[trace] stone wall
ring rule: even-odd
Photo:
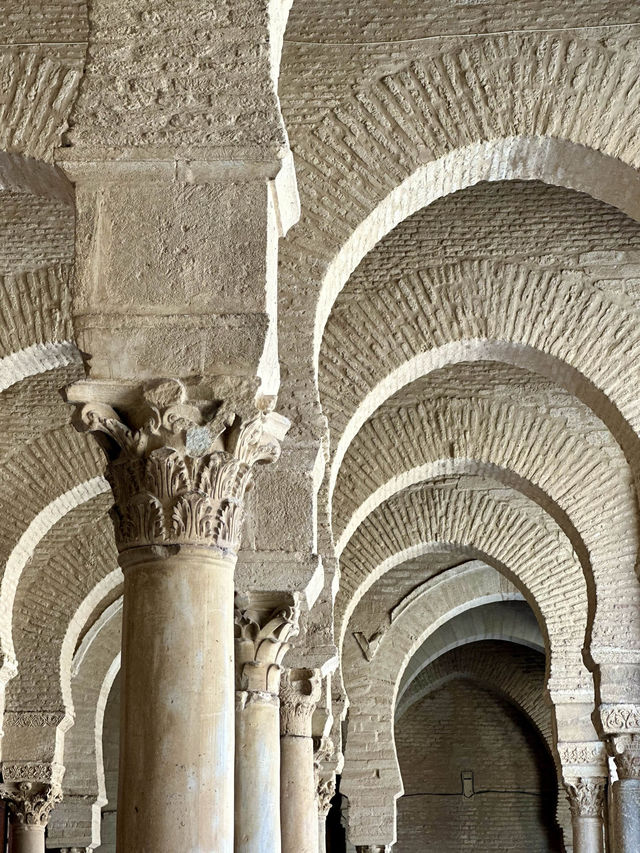
[[[419,702],[396,725],[396,743],[405,792],[398,802],[398,841],[394,853],[523,853],[548,853],[562,850],[554,824],[556,780],[551,758],[527,721],[507,702],[488,692],[466,682],[456,680]],[[473,771],[475,795],[469,798],[462,797],[461,771]]]

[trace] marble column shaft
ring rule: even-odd
[[[118,849],[135,853],[151,850],[166,853],[181,849],[220,853],[232,850],[233,799],[234,722],[233,667],[233,576],[235,560],[204,548],[183,546],[174,555],[167,549],[137,549],[120,557],[125,576],[124,592],[121,697],[122,704],[117,829]]]
[[[637,853],[640,849],[640,733],[611,737],[618,780],[612,783],[612,834],[614,839],[615,853]]]
[[[572,784],[567,785],[568,796],[571,810],[573,831],[573,847],[574,853],[604,853],[604,828],[603,815],[606,784],[606,779],[598,777],[577,778]]]
[[[312,716],[320,696],[320,677],[316,671],[305,669],[284,670],[280,694],[281,700],[281,781],[280,785],[281,801],[282,853],[318,853],[318,819],[314,762],[314,746],[312,734]]]
[[[235,643],[237,680],[236,705],[235,809],[235,837],[234,846],[236,853],[281,853],[280,802],[280,664],[289,647],[288,640],[298,632],[299,608],[293,597],[254,593],[245,600],[241,595],[236,596],[236,638]],[[278,598],[283,599],[275,607]]]
[[[326,825],[328,816],[331,806],[331,801],[335,793],[336,788],[335,773],[327,777],[320,776],[317,786],[318,808],[318,849],[319,853],[326,853]]]

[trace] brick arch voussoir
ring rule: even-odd
[[[520,588],[534,610],[543,633],[548,639],[550,670],[556,663],[571,661],[572,677],[584,688],[592,689],[591,679],[582,662],[582,651],[586,636],[588,609],[586,584],[581,568],[569,543],[559,531],[552,533],[529,515],[484,495],[455,489],[446,496],[424,487],[418,491],[401,493],[380,507],[361,526],[341,558],[341,584],[336,598],[335,631],[341,649],[351,615],[367,591],[386,573],[407,560],[438,549],[466,552],[494,566]]]

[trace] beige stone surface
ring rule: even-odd
[[[607,844],[612,853],[637,853],[637,738],[640,734],[639,406],[640,325],[640,21],[636,5],[623,0],[434,2],[239,0],[148,3],[144,0],[3,0],[0,4],[0,697],[3,794],[37,823],[12,821],[16,850],[42,850],[46,823],[50,849],[115,849],[121,574],[117,556],[140,547],[183,549],[148,565],[148,589],[125,597],[125,633],[137,646],[125,662],[121,804],[121,838],[118,853],[232,849],[234,736],[237,724],[243,769],[235,811],[237,837],[272,853],[316,853],[336,772],[352,848],[385,851],[395,838],[395,799],[403,785],[392,728],[452,685],[507,695],[536,725],[551,753],[544,790],[567,784],[574,813],[573,839],[565,801],[558,808],[565,853],[600,853],[594,782],[609,774]],[[315,713],[280,714],[283,736],[278,746],[277,678],[282,661],[254,648],[244,683],[237,685],[232,670],[233,587],[244,595],[288,595],[302,611],[284,666],[313,673]],[[291,419],[279,462],[253,476],[235,441],[256,403]],[[76,432],[61,391],[89,376],[70,398],[93,407],[76,416],[108,448],[108,472],[94,436]],[[239,563],[225,575],[224,615],[211,610],[214,553]],[[429,818],[415,805],[400,812],[401,830]],[[270,840],[257,842],[250,826],[268,812]],[[253,696],[233,723],[234,691]],[[218,783],[224,795],[214,803],[197,789]],[[207,551],[202,562],[178,559],[191,546]],[[447,752],[453,712],[436,735]],[[254,801],[248,793],[254,768],[263,785]],[[171,401],[145,398],[149,388],[164,389]],[[497,803],[493,823],[512,839]],[[131,812],[144,792],[144,820]],[[522,749],[505,775],[526,764]]]

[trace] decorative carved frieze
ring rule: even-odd
[[[603,808],[606,783],[606,779],[598,777],[585,778],[581,777],[566,785],[571,812],[574,817],[601,817]]]
[[[280,715],[281,731],[282,736],[290,735],[304,737],[311,737],[311,723],[313,714],[321,695],[321,681],[319,671],[304,668],[284,669],[282,673],[280,692],[281,711]]]
[[[583,742],[560,742],[556,745],[564,780],[569,783],[578,778],[595,778],[608,776],[608,763],[606,745],[600,741],[587,741]]]
[[[297,595],[281,595],[266,593],[253,593],[249,595],[236,594],[235,607],[235,646],[238,690],[279,695],[281,663],[289,647],[289,641],[298,634],[299,626],[300,607]]]
[[[0,796],[7,800],[14,819],[23,824],[38,826],[45,826],[48,822],[52,810],[56,804],[62,800],[62,791],[60,786],[33,781],[11,782],[5,781],[0,787]]]
[[[46,783],[56,786],[60,785],[64,772],[64,766],[56,764],[33,762],[18,762],[12,763],[2,762],[2,778],[5,783],[19,783],[23,782]]]
[[[600,705],[600,718],[603,731],[607,734],[626,733],[640,733],[640,706],[633,704]]]
[[[390,853],[391,849],[391,845],[381,844],[383,845],[377,845],[356,845],[356,849],[357,853]]]
[[[107,457],[107,477],[114,491],[115,505],[112,512],[119,551],[141,546],[189,544],[212,546],[225,554],[237,554],[243,520],[245,494],[251,485],[254,464],[276,461],[289,421],[273,412],[265,411],[243,418],[221,401],[188,401],[185,385],[177,380],[165,380],[146,384],[128,392],[118,409],[102,401],[86,402],[78,399],[93,383],[79,383],[68,390],[67,399],[78,404],[72,420],[77,429],[95,434]]]
[[[3,719],[4,725],[8,728],[36,728],[57,727],[65,718],[65,712],[33,712],[27,711],[21,712],[5,711]]]
[[[632,779],[636,780],[640,779],[640,736],[632,733],[613,737],[610,740],[611,747],[616,766],[617,773],[620,780],[625,780]]]

